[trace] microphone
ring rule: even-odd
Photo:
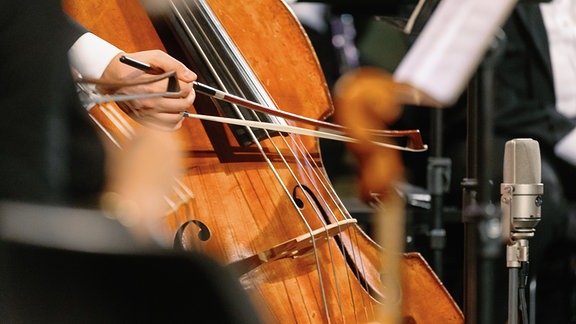
[[[509,140],[505,146],[503,170],[503,182],[501,186],[501,203],[503,236],[509,246],[513,246],[519,253],[514,253],[515,257],[507,259],[508,266],[518,267],[520,261],[528,261],[528,239],[534,236],[535,228],[541,219],[541,211],[543,188],[541,181],[541,165],[539,143],[533,139],[525,138]]]

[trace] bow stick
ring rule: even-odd
[[[193,87],[197,92],[216,99],[239,105],[261,112],[313,126],[323,128],[330,129],[339,133],[334,134],[318,131],[313,131],[292,126],[282,127],[269,123],[242,121],[229,118],[210,118],[203,115],[191,114],[187,112],[183,112],[183,116],[234,124],[288,132],[297,133],[350,142],[356,141],[348,135],[349,129],[340,125],[305,117],[280,110],[267,107],[255,102],[227,93],[196,81],[193,81]],[[375,137],[407,137],[408,141],[405,147],[392,144],[373,141],[377,145],[414,152],[419,152],[427,150],[427,145],[423,144],[419,130],[386,130],[370,129],[366,132]],[[166,73],[163,69],[147,63],[141,62],[126,56],[121,56],[119,60],[123,63],[141,70],[149,74],[158,75]]]

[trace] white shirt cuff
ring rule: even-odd
[[[569,163],[576,166],[576,130],[575,129],[557,143],[554,148],[554,151],[557,156]]]
[[[71,66],[84,77],[95,78],[97,79],[101,77],[104,71],[112,59],[118,54],[122,52],[121,50],[97,36],[89,32],[82,35],[69,50],[68,54]]]

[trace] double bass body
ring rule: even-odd
[[[184,172],[176,182],[173,195],[167,198],[167,212],[160,226],[177,248],[201,249],[238,272],[241,282],[251,294],[266,323],[364,323],[381,321],[380,306],[382,302],[394,302],[401,306],[404,322],[427,323],[462,323],[462,314],[445,289],[418,254],[404,255],[403,262],[402,296],[386,296],[382,289],[380,268],[382,255],[379,246],[357,227],[335,193],[324,171],[317,140],[313,138],[230,127],[212,122],[189,119],[178,132],[184,157],[182,163]],[[279,0],[223,1],[171,1],[161,15],[148,14],[138,1],[112,1],[91,1],[79,5],[70,0],[65,5],[66,11],[93,32],[128,52],[155,48],[164,49],[198,72],[200,81],[235,94],[300,115],[321,120],[332,114],[332,103],[319,63],[302,28],[287,6]],[[262,119],[266,117],[199,95],[190,112],[226,115],[230,117]],[[101,124],[110,126],[105,116],[95,115]],[[105,13],[106,17],[94,16],[94,12]],[[206,33],[195,34],[197,30],[204,28]]]

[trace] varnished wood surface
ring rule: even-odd
[[[187,119],[178,133],[185,158],[182,162],[183,173],[174,186],[174,193],[167,198],[167,212],[159,226],[170,240],[184,224],[188,224],[180,243],[186,248],[201,249],[225,264],[244,259],[308,232],[322,227],[326,221],[333,222],[351,217],[335,194],[323,169],[317,139],[295,136],[275,138],[261,142],[269,163],[254,146],[242,147],[236,143],[226,126]],[[334,239],[318,246],[316,253],[265,263],[240,277],[241,282],[251,294],[266,323],[366,323],[379,321],[380,276],[379,268],[382,261],[379,246],[358,227],[354,226],[338,238],[347,249],[359,270],[349,266]],[[241,1],[209,0],[209,4],[279,109],[319,119],[329,116],[334,109],[319,65],[308,38],[288,7],[281,1],[261,0]],[[164,47],[138,1],[71,1],[65,1],[69,13],[96,34],[128,52]],[[408,254],[402,260],[403,316],[409,323],[463,323],[461,313],[442,285],[419,254]],[[122,140],[129,140],[108,121],[106,115],[97,115],[97,119],[113,134]],[[201,228],[200,223],[210,234],[208,240],[200,240],[197,235]],[[210,101],[198,96],[195,106],[210,106]],[[290,198],[293,194],[304,203],[297,207]],[[302,190],[302,185],[311,188],[309,192]],[[367,285],[375,290],[372,294],[367,291]]]

